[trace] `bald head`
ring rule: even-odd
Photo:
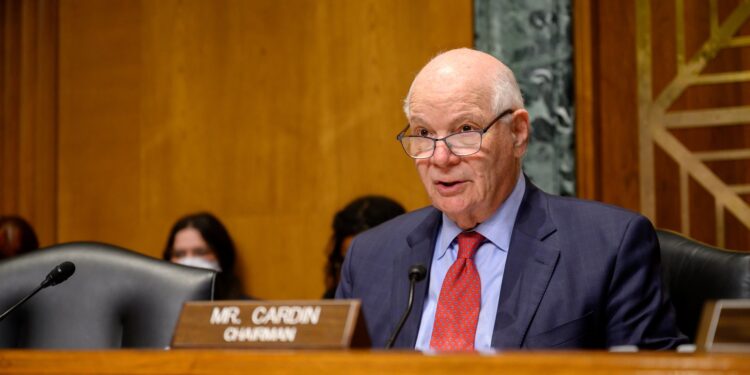
[[[511,70],[496,58],[484,52],[464,48],[447,51],[437,56],[421,69],[413,81],[408,94],[404,102],[404,113],[410,118],[411,107],[414,102],[419,102],[425,95],[446,94],[453,92],[467,92],[471,95],[480,96],[486,101],[489,109],[495,113],[506,107],[523,108],[523,100],[514,76]]]

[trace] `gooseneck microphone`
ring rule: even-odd
[[[427,271],[423,265],[419,264],[415,264],[410,267],[408,274],[410,283],[407,307],[394,331],[386,343],[385,349],[390,349],[392,347],[412,309],[415,287],[416,283],[422,280],[426,277]]]
[[[50,271],[43,282],[40,284],[40,290],[49,286],[54,286],[59,284],[63,282],[69,278],[75,271],[75,266],[72,262],[67,261],[60,264]]]
[[[0,315],[0,322],[13,311],[24,303],[42,289],[51,286],[57,285],[68,279],[75,271],[75,265],[69,261],[65,261],[52,269],[38,287],[35,288],[31,293]]]

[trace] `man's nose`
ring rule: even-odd
[[[435,143],[435,148],[432,158],[432,163],[439,167],[444,167],[452,165],[457,163],[461,159],[452,153],[447,145],[444,141],[439,141]]]

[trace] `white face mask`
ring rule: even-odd
[[[175,263],[187,266],[215,270],[213,271],[221,272],[222,270],[217,260],[208,260],[202,257],[185,257],[179,259],[175,261]]]

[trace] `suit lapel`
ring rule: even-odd
[[[522,344],[531,321],[537,310],[558,260],[559,250],[544,241],[556,230],[547,213],[547,197],[527,180],[527,188],[514,227],[504,273],[501,292],[491,345],[496,348],[520,348]]]
[[[394,320],[394,324],[400,319],[407,306],[409,289],[408,270],[412,265],[421,264],[427,269],[427,278],[417,283],[415,287],[414,302],[412,310],[399,336],[394,343],[394,347],[411,348],[415,346],[423,309],[428,288],[430,271],[437,233],[440,227],[442,214],[436,209],[432,208],[432,210],[418,227],[407,236],[408,249],[397,256],[394,262],[394,270],[396,270],[396,277],[394,278],[393,289],[394,300],[396,304]]]

